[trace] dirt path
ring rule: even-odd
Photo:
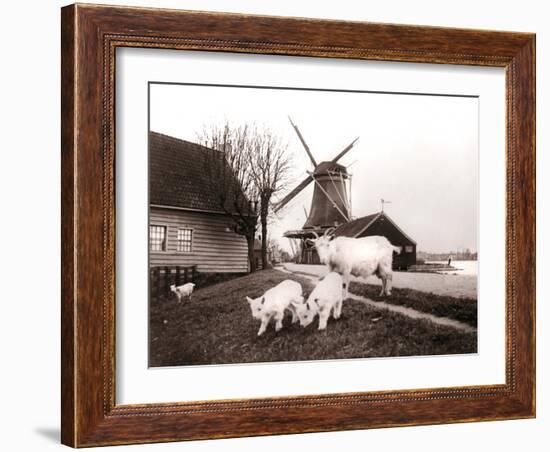
[[[398,313],[413,319],[425,319],[430,321],[439,325],[448,326],[458,329],[465,332],[473,332],[477,329],[465,323],[445,317],[440,317],[427,313],[418,311],[414,309],[403,306],[386,303],[382,301],[374,301],[365,297],[349,293],[348,298],[361,302],[369,306],[380,309],[384,309],[389,311]],[[315,282],[318,280],[318,276],[307,273],[302,271],[295,272]],[[286,266],[284,267],[278,267],[277,270],[290,274],[295,273]]]
[[[423,273],[401,272],[393,272],[393,286],[400,288],[408,288],[440,295],[456,297],[477,298],[477,275],[473,274],[461,274],[457,271],[450,274]],[[283,263],[286,269],[295,273],[302,273],[317,276],[322,276],[328,271],[325,265],[309,265],[289,263]],[[381,283],[377,277],[372,276],[367,279],[352,277],[352,280],[365,283],[380,285]]]

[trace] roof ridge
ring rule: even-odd
[[[418,243],[414,240],[399,227],[385,212],[381,211],[381,214],[391,223],[392,223],[393,226],[397,228],[399,232],[403,234],[407,239],[416,245]]]
[[[362,217],[365,218],[371,216],[372,216],[372,218],[365,227],[360,230],[355,236],[356,237],[362,233],[369,228],[371,224],[375,221],[382,215],[383,215],[383,211],[369,215]]]
[[[199,148],[206,150],[219,152],[216,150],[195,142],[190,141],[180,138],[169,135],[163,133],[150,130],[149,133],[150,135],[153,134],[163,138],[166,138],[173,141],[183,144],[195,146]]]

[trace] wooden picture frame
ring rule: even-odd
[[[75,447],[185,440],[493,420],[535,417],[535,38],[534,34],[397,25],[86,5],[76,4],[62,8],[62,434],[62,443]],[[136,47],[356,59],[503,67],[506,72],[506,383],[501,385],[318,395],[312,396],[135,405],[115,405],[115,133],[115,50],[119,47]]]

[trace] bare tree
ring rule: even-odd
[[[214,150],[211,157],[219,159],[218,163],[209,158],[205,169],[208,173],[212,192],[216,197],[218,204],[235,222],[235,231],[247,237],[249,259],[251,271],[255,270],[254,247],[254,239],[257,221],[256,200],[259,200],[259,215],[261,227],[261,245],[262,268],[268,268],[269,264],[267,255],[268,221],[273,199],[284,190],[290,174],[290,161],[287,151],[287,145],[268,128],[248,124],[236,126],[227,122],[222,126],[207,126],[198,137],[200,144]]]
[[[285,189],[290,175],[290,158],[287,152],[288,145],[284,142],[267,127],[249,127],[250,149],[248,153],[250,171],[252,180],[259,198],[260,206],[259,210],[261,229],[261,245],[262,268],[267,268],[269,265],[267,255],[267,245],[268,241],[267,232],[268,219],[273,199]]]
[[[254,251],[254,244],[257,221],[257,207],[258,191],[250,170],[249,157],[251,137],[248,126],[232,126],[228,121],[222,126],[213,126],[205,127],[197,137],[200,144],[209,149],[205,151],[204,169],[210,186],[210,196],[214,196],[217,204],[233,221],[233,229],[235,233],[245,236],[247,241],[249,267],[251,272],[256,270]]]

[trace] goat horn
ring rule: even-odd
[[[324,233],[324,236],[327,236],[328,234],[332,234],[332,232],[336,229],[333,227],[326,229]]]
[[[312,231],[312,234],[316,237],[314,238],[319,239],[319,235],[314,231]]]

